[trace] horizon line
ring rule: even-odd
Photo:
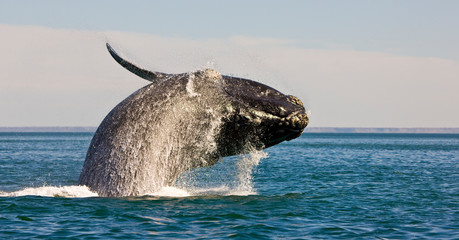
[[[422,127],[307,127],[304,131],[304,133],[438,133],[459,134],[459,128],[451,127],[428,127],[430,128]],[[0,127],[0,132],[6,133],[9,132],[95,132],[97,129],[97,127],[89,126],[39,126],[13,127],[7,126],[9,127]]]

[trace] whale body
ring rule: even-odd
[[[138,196],[156,192],[162,187],[173,184],[181,173],[197,167],[211,166],[223,157],[245,153],[252,150],[270,147],[283,141],[293,139],[301,135],[309,120],[302,102],[296,97],[284,94],[268,86],[251,80],[223,75],[211,69],[179,74],[167,74],[143,69],[121,58],[107,42],[107,50],[117,62],[128,70],[152,83],[136,91],[116,106],[105,118],[96,131],[90,144],[79,180],[79,185],[85,185],[103,197]]]

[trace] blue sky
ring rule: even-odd
[[[311,126],[356,127],[459,127],[459,114],[455,108],[459,103],[458,90],[459,43],[459,1],[207,1],[0,1],[0,34],[2,38],[0,65],[0,111],[6,115],[0,121],[2,126],[96,126],[115,104],[146,83],[126,73],[112,62],[103,48],[103,42],[110,40],[128,58],[153,69],[174,72],[189,71],[209,64],[224,73],[248,77],[274,86],[284,92],[294,94],[302,98],[312,112]],[[106,86],[110,79],[116,79],[117,86]]]
[[[172,37],[180,37],[196,39],[215,38],[225,38],[240,35],[246,36],[279,38],[297,40],[297,45],[308,48],[346,48],[367,51],[384,51],[404,55],[447,58],[459,60],[459,30],[458,1],[363,1],[227,1],[72,1],[19,1],[0,1],[0,22],[6,24],[18,24],[48,26],[55,28],[94,30],[98,31],[113,30],[153,34]]]

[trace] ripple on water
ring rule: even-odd
[[[67,156],[79,156],[83,159],[86,145],[90,140],[90,135],[85,143],[79,143],[81,137],[59,135],[51,136],[52,141],[42,141],[43,137],[32,136],[42,143],[24,141],[23,146],[8,158],[3,157],[0,150],[0,165],[15,171],[0,171],[1,194],[0,201],[0,238],[91,238],[98,239],[119,238],[132,239],[157,238],[161,239],[180,238],[194,238],[329,239],[459,239],[459,182],[459,147],[459,136],[440,136],[350,135],[319,134],[305,136],[266,150],[270,154],[250,170],[252,194],[237,194],[240,176],[237,172],[237,158],[227,158],[213,168],[197,169],[188,185],[178,185],[142,197],[108,198],[93,197],[87,192],[78,193],[81,188],[67,188],[74,185],[82,163]],[[60,153],[56,159],[46,151],[59,151],[59,143],[76,152],[70,154]],[[62,167],[55,176],[55,167],[68,164],[76,170],[65,172]],[[44,164],[40,161],[48,157],[53,158]],[[18,161],[21,169],[11,165]],[[71,148],[73,144],[79,144],[80,148]],[[58,186],[65,182],[69,182],[68,186]],[[1,143],[2,149],[10,143]],[[40,144],[47,145],[40,150]]]

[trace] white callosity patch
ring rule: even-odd
[[[204,69],[206,70],[202,71],[204,76],[209,79],[216,80],[221,79],[222,77],[220,73],[212,69]]]

